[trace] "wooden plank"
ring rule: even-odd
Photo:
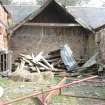
[[[36,57],[34,57],[34,54],[32,54],[32,59],[33,59],[33,62],[38,64],[47,69],[52,68],[52,66],[47,61],[46,59],[44,59],[44,57],[42,56],[43,52],[41,52]],[[40,61],[42,59],[45,64],[47,64],[45,65],[43,63],[37,61]],[[46,66],[46,65],[48,65]],[[48,67],[47,66],[48,66]]]
[[[52,59],[60,58],[60,54],[59,56],[45,56],[46,61],[47,60]]]
[[[50,69],[50,68],[43,64],[44,63],[38,62],[37,61],[38,64],[48,70]]]
[[[45,26],[52,27],[82,27],[78,24],[68,23],[26,23],[23,25],[28,26],[44,26],[47,27]]]
[[[41,75],[41,72],[37,66],[36,67],[37,72]]]
[[[49,68],[54,69],[52,65],[49,64],[46,59],[42,56],[41,57],[41,58],[43,61]]]
[[[51,60],[49,59],[50,60],[46,60],[51,63],[55,63],[59,62],[60,58],[56,58]]]
[[[40,61],[43,54],[43,52],[41,52],[35,57],[33,53],[32,52],[32,57],[33,61],[37,62]]]
[[[41,59],[42,59],[41,52],[39,55],[35,57],[33,56],[31,60],[31,56],[27,57],[29,56],[22,55],[22,59],[26,62],[27,62],[31,65],[33,65],[33,62],[37,67],[39,65],[44,68],[48,70],[50,70],[50,68],[42,63],[41,62],[37,62]]]
[[[51,51],[47,54],[49,55],[53,55],[54,54],[55,55],[60,54],[60,49],[58,49],[56,50]]]

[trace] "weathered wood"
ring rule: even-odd
[[[47,60],[56,59],[60,58],[60,55],[53,56],[49,55],[51,56],[45,57]]]
[[[22,60],[23,60],[29,64],[31,66],[33,66],[32,62],[31,62],[25,58],[22,58]]]
[[[20,57],[24,57],[25,59],[32,60],[32,57],[29,55],[20,54]]]
[[[100,64],[104,64],[105,66],[105,29],[103,29],[99,31],[96,33],[96,42],[97,52],[99,53],[97,58],[97,62]]]
[[[24,26],[22,27],[18,30],[16,32],[14,36],[14,37],[11,38],[11,43],[10,41],[11,47],[12,50],[13,48],[14,54],[13,59],[16,59],[18,57],[19,53],[26,53],[30,52],[32,53],[33,51],[38,53],[43,50],[46,53],[54,49],[58,49],[58,46],[65,45],[63,44],[68,43],[72,50],[73,50],[73,54],[77,59],[81,58],[79,57],[84,58],[84,56],[86,56],[84,47],[83,46],[85,45],[85,41],[83,39],[83,34],[85,38],[87,35],[88,37],[88,33],[82,33],[82,31],[85,31],[79,28],[75,27],[76,28],[61,28],[63,29],[54,27],[53,28],[49,27],[44,27],[44,35],[43,39],[40,44],[41,45],[38,45],[38,41],[39,41],[41,37],[42,27],[28,27]],[[94,54],[95,45],[94,43],[94,39],[92,39],[95,37],[93,37],[91,38],[90,38],[90,42],[93,43],[93,44],[90,44],[93,46],[89,46],[89,50],[87,47],[88,54],[92,54],[90,55]],[[90,34],[89,34],[89,37],[94,36]],[[27,43],[27,41],[30,42],[32,43]],[[36,48],[38,48],[37,51],[36,50]],[[31,46],[33,47],[28,47]],[[29,51],[26,50],[28,49]],[[24,38],[25,36],[25,40]],[[22,44],[23,42],[23,46]],[[87,44],[89,44],[88,42]],[[20,39],[22,40],[19,40]],[[78,43],[75,43],[76,42]],[[26,51],[28,52],[25,52]],[[88,55],[87,56],[89,57]]]
[[[49,64],[46,59],[42,56],[41,57],[41,58],[43,61],[49,68],[54,69],[52,65]]]
[[[43,26],[47,27],[45,26],[52,27],[56,27],[54,26],[59,27],[82,27],[80,25],[75,23],[76,24],[71,23],[73,24],[69,23],[26,23],[23,25],[28,26]]]
[[[33,53],[32,52],[32,57],[33,61],[36,61],[37,62],[41,60],[42,58],[41,59],[43,52],[41,52],[35,57]]]
[[[38,62],[37,61],[38,64],[48,70],[50,69],[50,68],[43,64],[44,63]]]
[[[47,54],[50,55],[60,55],[60,49],[55,50],[51,51]]]
[[[41,76],[41,73],[38,67],[37,66],[35,67],[37,71]]]
[[[32,57],[29,55],[19,54],[21,55],[23,60],[30,64],[32,66],[33,66],[33,62],[37,67],[38,65],[48,70],[50,70],[51,66],[42,56],[43,53],[41,53],[43,52],[39,53],[35,58],[33,54]],[[40,62],[39,62],[42,58],[43,60],[47,65],[47,66]],[[48,66],[49,66],[49,67],[48,68]]]
[[[40,52],[35,58],[34,55],[32,55],[32,59],[33,59],[32,61],[35,63],[37,63],[43,67],[47,69],[49,69],[50,66],[50,68],[53,67],[44,59],[44,57],[42,56],[43,52]],[[47,66],[40,62],[37,61],[43,60],[45,62],[45,64],[47,64]],[[48,67],[47,67],[48,66]]]
[[[41,67],[37,67],[42,71],[50,71],[48,70],[53,71],[51,72],[58,70],[54,68],[54,69]]]
[[[21,62],[18,66],[15,72],[23,70],[25,62],[22,60],[21,61]]]
[[[55,63],[59,61],[61,59],[59,58],[55,58],[57,59],[47,60],[47,61],[51,63],[55,62]]]

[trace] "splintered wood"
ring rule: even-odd
[[[33,68],[36,68],[36,71],[39,71],[41,68],[42,70],[54,70],[53,66],[52,65],[50,65],[50,63],[47,62],[47,60],[42,56],[43,53],[42,52],[37,55],[35,58],[34,54],[32,54],[32,56],[29,55],[24,55],[22,54],[20,55],[20,59],[26,62],[26,63],[28,63],[29,66],[32,66],[31,68],[33,67]],[[35,69],[34,70],[35,70]],[[38,70],[39,69],[39,70]]]
[[[32,56],[28,55],[21,54],[19,60],[20,58],[20,63],[19,61],[18,66],[16,70],[11,74],[10,78],[16,81],[35,81],[35,82],[39,80],[40,81],[44,80],[42,79],[46,80],[53,79],[53,75],[52,70],[54,70],[54,67],[49,63],[47,61],[42,55],[43,54],[42,52],[40,53],[35,57],[33,53]]]
[[[50,63],[56,68],[59,69],[66,69],[66,67],[63,62],[61,58],[60,51],[60,49],[54,51],[50,51],[47,55],[46,57],[45,55],[45,59]]]

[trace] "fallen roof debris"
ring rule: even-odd
[[[46,59],[42,56],[43,53],[42,52],[40,53],[35,57],[33,53],[32,56],[28,55],[20,54],[18,65],[15,71],[16,72],[13,72],[10,76],[10,78],[16,81],[30,81],[34,82],[40,80],[38,81],[42,81],[44,79],[48,79],[48,80],[54,77],[53,76],[52,70],[54,70],[53,66],[48,63]],[[41,72],[41,71],[47,71],[42,73]]]
[[[64,63],[68,71],[74,71],[77,66],[77,64],[75,60],[71,50],[68,45],[65,45],[61,50],[60,52],[62,60]]]
[[[32,81],[34,80],[35,82],[35,78],[33,77],[37,77],[38,80],[38,77],[41,77],[42,79],[43,71],[47,76],[49,73],[50,77],[54,77],[52,75],[53,72],[57,75],[62,77],[62,75],[67,77],[71,75],[72,76],[77,76],[82,74],[79,72],[85,71],[88,69],[86,68],[92,67],[92,66],[97,64],[96,60],[98,53],[97,53],[92,57],[84,64],[82,66],[78,66],[78,64],[75,59],[71,50],[67,44],[65,45],[64,46],[64,47],[59,48],[59,49],[48,52],[48,54],[44,55],[43,52],[40,52],[36,57],[33,53],[30,55],[20,54],[20,55],[17,61],[18,63],[19,64],[15,63],[17,65],[17,69],[13,70],[16,71],[12,73],[12,78],[16,77],[19,78],[19,75],[22,80],[25,79],[27,81]],[[95,73],[99,70],[94,70],[96,71],[91,71],[92,73],[95,72]],[[48,72],[48,74],[46,73],[44,72]],[[65,73],[68,72],[70,73]],[[28,78],[27,76],[28,74]]]
[[[96,59],[98,55],[98,53],[97,53],[89,59],[82,67],[86,68],[89,67],[90,67],[97,63]]]

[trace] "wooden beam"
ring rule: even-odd
[[[44,26],[47,27],[45,26],[52,27],[80,27],[80,25],[75,23],[26,23],[23,25],[28,26]]]

